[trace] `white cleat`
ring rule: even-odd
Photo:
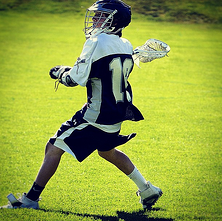
[[[152,185],[148,180],[147,185],[147,189],[143,190],[142,193],[139,189],[137,192],[137,195],[140,196],[140,203],[142,204],[144,209],[151,209],[151,208],[162,195],[163,194],[161,189]]]
[[[39,209],[39,205],[38,203],[39,199],[35,201],[33,201],[26,197],[26,193],[23,193],[22,197],[21,197],[18,199],[16,199],[14,195],[11,193],[7,196],[8,200],[9,200],[8,205],[2,206],[0,208],[3,209],[9,209],[26,208]]]

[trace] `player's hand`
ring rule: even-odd
[[[61,74],[61,67],[63,66],[59,65],[57,66],[56,66],[50,69],[50,70],[49,74],[52,79],[59,79]]]

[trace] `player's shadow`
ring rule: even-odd
[[[148,212],[143,210],[141,210],[134,212],[130,213],[122,211],[117,211],[117,216],[95,215],[97,214],[79,213],[71,212],[60,210],[42,209],[40,209],[41,211],[48,212],[58,213],[66,215],[72,215],[80,217],[87,217],[92,218],[96,220],[98,219],[104,221],[119,221],[120,219],[124,221],[173,221],[173,219],[169,218],[170,219],[162,218],[155,218],[149,217]],[[160,208],[153,208],[153,209],[149,211],[154,211],[163,210]]]

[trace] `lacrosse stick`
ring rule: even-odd
[[[136,65],[139,67],[139,62],[145,63],[150,62],[155,59],[165,57],[170,50],[170,47],[165,43],[159,40],[153,39],[148,39],[145,44],[141,46],[139,46],[133,50],[133,59]]]

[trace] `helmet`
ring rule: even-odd
[[[101,33],[114,34],[118,34],[127,26],[128,26],[131,21],[131,7],[126,4],[120,0],[100,0],[95,2],[92,6],[87,9],[85,17],[85,25],[84,32],[87,39],[91,36],[95,36]]]

